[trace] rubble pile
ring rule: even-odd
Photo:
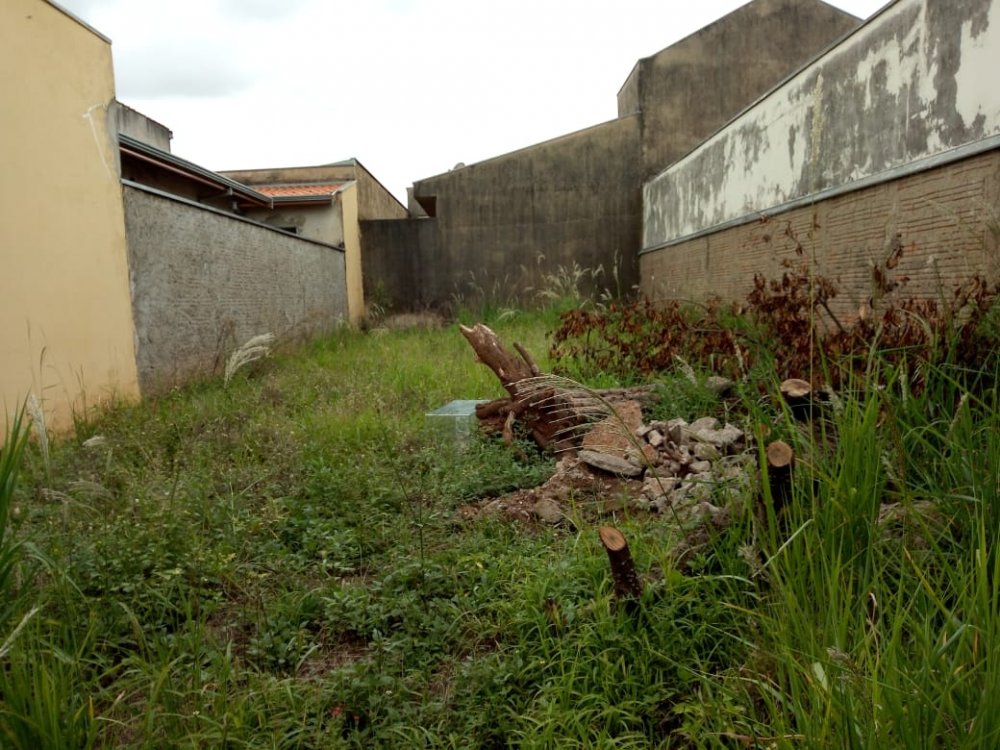
[[[682,524],[712,522],[717,525],[726,525],[733,504],[747,496],[755,458],[747,452],[747,440],[743,430],[729,423],[722,425],[714,417],[705,417],[689,423],[682,419],[643,421],[640,405],[632,400],[615,405],[615,413],[587,430],[578,449],[563,453],[550,480],[536,488],[518,491],[466,510],[465,515],[498,515],[553,524],[566,523],[571,509],[596,512],[600,516],[626,510],[662,514]]]

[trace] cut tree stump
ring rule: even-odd
[[[599,538],[607,553],[614,583],[614,592],[616,600],[625,607],[628,612],[632,613],[638,607],[642,592],[642,584],[636,569],[626,540],[623,534],[615,528],[606,526],[599,529]]]
[[[790,409],[794,417],[798,420],[803,421],[812,417],[816,400],[812,385],[807,381],[796,378],[790,378],[782,382],[780,386],[780,392],[783,399]]]
[[[767,476],[774,508],[776,513],[789,504],[791,498],[791,481],[795,455],[793,449],[786,442],[778,440],[770,443],[766,449]]]

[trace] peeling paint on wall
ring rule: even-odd
[[[654,248],[741,218],[754,215],[817,192],[853,183],[1000,133],[1000,88],[992,84],[1000,61],[1000,0],[898,0],[837,46],[783,84],[686,157],[659,174],[644,187],[643,248]]]

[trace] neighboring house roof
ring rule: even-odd
[[[136,159],[145,163],[156,169],[165,171],[204,185],[216,188],[219,192],[232,196],[240,208],[250,208],[273,207],[273,202],[270,197],[247,186],[209,170],[119,132],[119,146],[122,157]]]
[[[342,189],[351,185],[353,181],[347,181],[337,182],[301,184],[278,184],[258,185],[254,186],[257,191],[271,198],[274,204],[307,204],[328,203],[332,201],[334,195]]]

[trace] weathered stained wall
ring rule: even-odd
[[[359,220],[402,219],[408,216],[406,208],[355,158],[341,162],[323,166],[234,171],[222,173],[230,178],[248,185],[284,185],[343,182],[347,183],[335,194],[331,205],[307,205],[283,208],[277,207],[272,212],[254,212],[258,219],[274,226],[297,226],[303,235],[335,245],[343,244],[345,250],[349,313],[350,323],[357,325],[363,320],[366,307],[362,267],[366,261],[367,251],[362,238]]]
[[[170,153],[170,145],[172,138],[172,131],[163,125],[120,102],[116,101],[114,106],[117,131],[142,142]]]
[[[347,301],[344,253],[336,248],[281,232],[250,221],[138,186],[128,185],[124,188],[125,210],[140,384],[144,395],[199,375],[220,372],[230,351],[256,334],[270,332],[284,340],[310,337],[330,331],[347,318]]]
[[[376,220],[380,219],[407,218],[408,214],[406,207],[401,204],[361,163],[356,161],[355,179],[357,187],[358,216],[360,220]]]
[[[654,55],[639,61],[618,95],[619,116],[641,111],[643,175],[644,181],[683,156],[746,107],[860,24],[859,19],[818,0],[755,0]]]
[[[72,414],[114,396],[127,398],[138,395],[123,212],[119,181],[115,127],[109,113],[115,99],[110,43],[94,31],[44,0],[4,0],[0,5],[0,69],[4,70],[0,130],[4,140],[0,162],[0,250],[3,258],[0,291],[0,396],[8,415],[32,392],[42,399],[50,426],[60,429],[70,425]]]
[[[968,158],[787,210],[762,221],[739,224],[721,231],[706,234],[642,256],[643,290],[651,299],[704,299],[715,295],[727,300],[745,300],[756,272],[770,278],[780,277],[782,260],[811,263],[816,272],[837,281],[840,293],[831,306],[838,315],[850,319],[873,293],[872,266],[882,264],[898,245],[904,249],[894,278],[909,277],[905,295],[938,299],[975,272],[1000,280],[1000,150],[995,149]]]
[[[857,19],[816,0],[756,0],[651,57],[638,61],[617,96],[620,119],[414,183],[412,200],[433,218],[435,255],[415,241],[409,228],[401,234],[422,260],[437,267],[432,271],[417,270],[410,288],[410,305],[446,306],[455,295],[466,296],[479,288],[492,297],[511,301],[532,299],[551,277],[570,267],[603,268],[606,275],[582,291],[629,292],[638,281],[637,260],[641,237],[640,186],[645,179],[685,153],[765,92],[859,23]],[[388,277],[380,280],[386,289],[404,289],[408,286]],[[431,237],[430,228],[420,228],[419,237]],[[366,287],[370,287],[372,275],[366,271]],[[403,273],[389,266],[383,273]],[[618,280],[609,272],[618,268]],[[405,297],[395,304],[406,306]]]
[[[413,288],[434,276],[434,287],[421,290],[420,297],[431,306],[447,306],[456,292],[472,295],[477,287],[506,299],[531,299],[544,285],[543,273],[557,273],[560,266],[603,267],[607,275],[596,286],[612,286],[611,265],[619,259],[622,284],[635,283],[634,250],[637,246],[640,216],[638,116],[623,118],[415,183],[414,196],[424,205],[433,204],[437,269],[416,276]],[[386,287],[399,287],[395,281],[386,281]]]
[[[1000,0],[897,0],[844,41],[797,74],[690,154],[646,184],[644,195],[643,247],[650,250],[729,222],[743,220],[795,200],[831,189],[838,189],[1000,133],[1000,89],[993,84],[1000,56]]]
[[[433,303],[449,299],[456,291],[452,257],[438,252],[438,232],[435,220],[424,218],[417,219],[362,221],[360,225],[365,252],[363,268],[365,298],[369,304],[397,310],[421,310],[432,307]]]

